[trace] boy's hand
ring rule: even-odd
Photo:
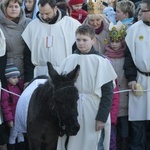
[[[104,122],[96,120],[96,125],[95,130],[98,131],[102,130],[104,128],[105,124]]]

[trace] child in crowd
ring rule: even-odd
[[[126,27],[126,28],[130,27],[133,23],[134,17],[133,19],[135,9],[135,5],[132,1],[128,0],[120,0],[122,1],[118,1],[116,5],[116,19],[117,21],[121,21]]]
[[[110,132],[110,119],[109,114],[112,102],[113,92],[113,80],[117,77],[115,72],[111,64],[108,59],[102,56],[94,55],[97,53],[93,46],[95,42],[95,32],[94,28],[88,25],[80,25],[76,31],[76,40],[77,50],[74,52],[77,54],[73,54],[66,58],[62,64],[59,69],[60,73],[65,73],[72,69],[78,64],[80,65],[80,70],[79,75],[75,84],[79,91],[78,110],[79,114],[78,119],[80,125],[80,129],[76,136],[70,136],[68,144],[66,149],[73,150],[90,150],[98,148],[98,143],[101,135],[101,131],[104,127],[106,132],[105,131],[104,146],[105,150],[109,150]],[[66,136],[62,136],[64,137],[59,137],[58,143],[57,150],[65,150],[65,146]],[[88,67],[88,72],[87,70]]]
[[[124,52],[126,48],[126,45],[124,40],[126,35],[126,29],[124,25],[123,25],[121,21],[118,21],[116,25],[113,25],[113,23],[110,23],[109,30],[110,38],[111,42],[105,48],[106,52],[105,54],[110,60],[118,76],[117,81],[119,88],[119,90],[123,90],[128,89],[127,82],[126,77],[125,79],[123,67],[125,57],[124,56]],[[126,150],[128,143],[128,92],[122,92],[124,93],[120,93],[120,106],[119,111],[118,120],[120,123],[121,142],[121,144],[122,148],[119,149],[125,148],[125,150]],[[119,125],[120,124],[116,125],[119,126]]]
[[[24,0],[24,8],[26,16],[27,17],[33,19],[37,18],[36,17],[36,13],[38,12],[38,0]]]
[[[62,10],[65,11],[66,15],[70,16],[71,14],[71,10],[69,5],[67,1],[65,0],[57,0],[57,7]]]
[[[82,7],[82,6],[84,2],[84,0],[70,0],[69,3],[69,4],[71,8],[71,17],[77,20],[81,23],[83,23],[83,22],[87,16],[88,15],[87,11],[83,10]]]
[[[19,80],[20,73],[17,67],[14,66],[13,63],[9,63],[6,65],[5,74],[5,75],[7,79],[8,84],[6,89],[4,90],[2,90],[2,95],[1,102],[2,110],[4,117],[4,119],[8,125],[8,126],[10,129],[10,133],[8,145],[8,150],[15,150],[15,146],[16,138],[18,138],[18,140],[19,146],[21,150],[24,150],[24,137],[22,133],[18,133],[14,128],[14,119],[16,107],[19,97],[21,94],[23,90],[24,85],[22,81],[23,80]],[[8,91],[5,91],[6,90]]]

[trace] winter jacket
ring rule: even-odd
[[[4,120],[7,122],[14,121],[15,112],[17,103],[19,98],[17,95],[14,95],[2,90],[1,100],[1,104],[2,110],[4,116]],[[20,82],[15,86],[14,86],[9,83],[8,84],[6,90],[10,91],[19,95],[21,95],[21,94],[23,90],[24,85],[22,80],[20,80]]]
[[[28,24],[31,20],[31,19],[25,17],[25,14],[23,10],[21,8],[21,13],[18,22],[16,21],[17,22],[8,19],[5,15],[2,9],[2,5],[0,5],[0,27],[2,30],[6,39],[6,53],[4,56],[0,57],[0,78],[2,81],[2,86],[5,87],[6,87],[6,83],[7,83],[4,72],[5,70],[7,60],[9,62],[10,62],[14,63],[17,68],[18,68],[21,73],[21,77],[23,77],[24,72],[23,55],[24,55],[25,43],[22,38],[21,35],[24,30]]]
[[[107,7],[103,10],[103,14],[105,14],[110,21],[114,23],[112,24],[116,24],[116,13],[113,8],[114,7],[109,6]]]
[[[117,119],[119,110],[120,102],[120,94],[118,93],[114,93],[113,100],[112,101],[111,112],[110,110],[111,123],[112,125],[116,125],[117,123]],[[114,90],[114,92],[116,92],[120,89],[118,89],[118,84]]]
[[[86,11],[82,9],[81,9],[78,11],[72,10],[71,15],[71,17],[77,20],[81,23],[83,23],[83,22],[86,18],[88,14],[87,11]]]
[[[123,68],[125,71],[125,77],[127,78],[128,82],[132,81],[136,81],[137,73],[137,69],[134,63],[130,52],[128,47],[127,46],[125,53],[125,57],[126,57]]]

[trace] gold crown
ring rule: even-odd
[[[101,0],[96,0],[96,2],[91,0],[89,0],[87,3],[87,8],[88,14],[102,14],[103,9],[103,5]]]
[[[118,21],[116,25],[115,25],[111,22],[109,26],[109,33],[111,42],[118,42],[124,40],[126,35],[126,29],[125,25],[123,25],[121,21]]]

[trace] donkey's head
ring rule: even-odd
[[[65,75],[59,75],[50,63],[49,62],[47,63],[48,67],[49,74],[52,80],[53,85],[54,83],[53,95],[52,97],[54,105],[53,104],[53,109],[56,112],[59,123],[60,126],[63,131],[64,132],[69,135],[76,135],[80,127],[77,118],[78,114],[77,107],[77,101],[79,97],[77,88],[74,86],[74,82],[75,82],[79,73],[79,65],[76,66],[72,71]]]

